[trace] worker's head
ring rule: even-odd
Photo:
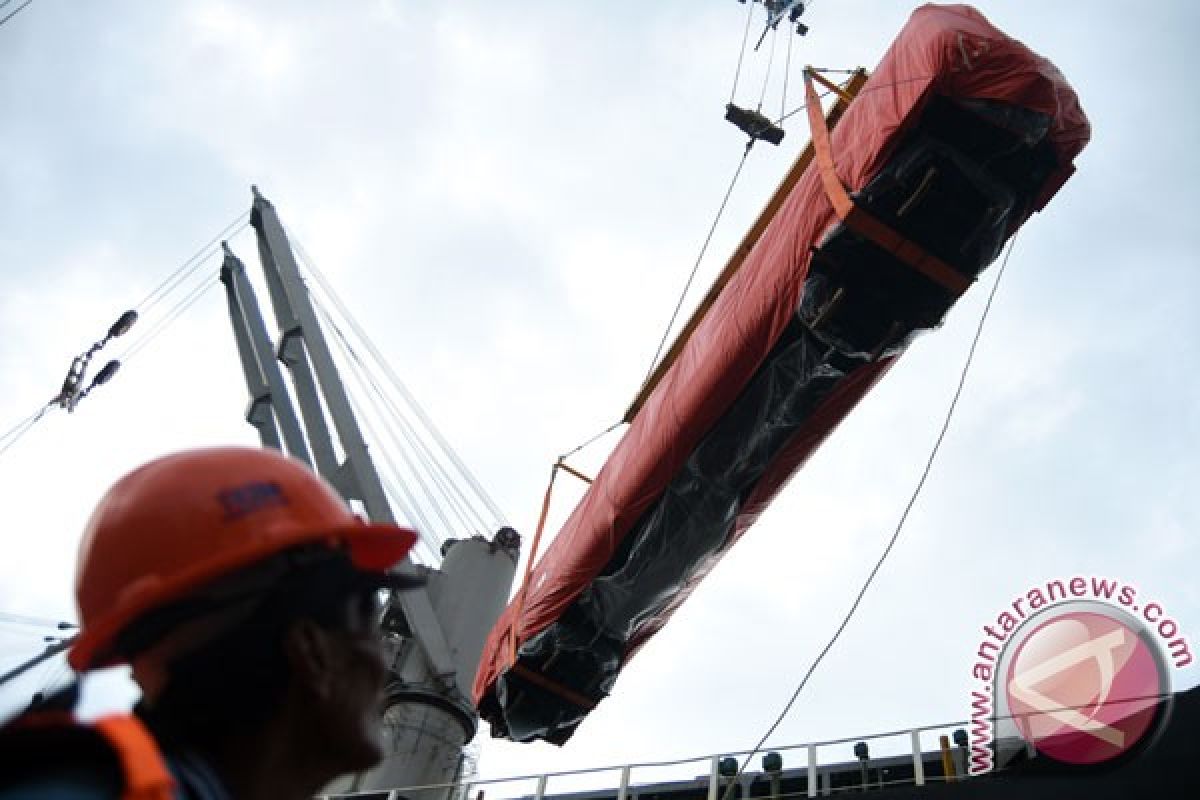
[[[388,573],[413,547],[415,533],[395,526],[365,524],[351,512],[336,492],[301,463],[273,451],[243,448],[216,448],[183,452],[155,460],[120,479],[100,501],[89,522],[81,544],[76,587],[82,630],[68,657],[78,671],[128,662],[143,690],[146,713],[166,729],[195,741],[216,741],[234,730],[254,732],[281,715],[326,741],[329,754],[341,771],[365,768],[381,757],[379,715],[386,671],[382,662],[378,626],[381,591],[411,587],[415,580]]]

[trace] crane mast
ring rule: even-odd
[[[330,790],[353,791],[395,787],[452,784],[460,775],[464,747],[475,735],[479,720],[470,698],[470,688],[486,633],[505,604],[514,574],[521,538],[505,526],[489,540],[481,536],[446,540],[440,570],[405,562],[399,569],[426,572],[425,588],[394,594],[383,618],[391,674],[382,721],[386,753],[383,762],[369,772],[346,779]],[[397,522],[285,231],[273,206],[255,187],[251,219],[278,332],[278,346],[274,347],[243,263],[226,244],[220,279],[225,287],[231,323],[250,398],[245,419],[256,428],[263,446],[278,449],[309,464],[374,522]],[[449,789],[432,791],[425,800],[440,800]],[[285,379],[280,362],[286,367],[291,382]]]

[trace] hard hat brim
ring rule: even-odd
[[[346,529],[343,533],[352,564],[358,569],[370,573],[379,573],[381,577],[381,587],[396,589],[416,588],[425,585],[426,579],[422,576],[409,573],[399,573],[390,571],[408,555],[417,539],[416,531],[391,525],[367,523]]]
[[[343,548],[354,567],[377,582],[380,588],[399,590],[417,588],[427,583],[423,576],[392,571],[410,552],[418,537],[414,530],[388,524],[360,523],[316,531],[304,536],[292,537],[292,546],[325,542],[333,548]],[[124,625],[154,607],[151,603],[138,603],[126,609],[125,613],[104,623],[84,628],[76,638],[68,654],[68,663],[78,672],[119,664],[123,660],[110,650],[113,639]],[[276,552],[272,547],[261,551],[250,549],[225,562],[221,571],[208,571],[191,575],[171,586],[156,585],[159,603],[182,597],[229,572],[249,565]]]

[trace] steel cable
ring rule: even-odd
[[[501,525],[507,525],[507,518],[448,442],[370,338],[350,313],[327,279],[296,237],[288,235],[309,271],[342,317],[391,384],[400,395],[413,414],[475,494]]]
[[[658,363],[680,311],[717,228],[744,167],[753,144],[753,138],[747,144],[701,247],[685,284],[641,384],[646,384]]]
[[[135,308],[144,313],[161,301],[191,275],[211,256],[213,251],[218,248],[221,241],[233,238],[249,225],[249,212],[243,212],[233,219],[216,235],[158,284]]]
[[[744,60],[745,53],[748,40],[749,30],[753,15],[753,2],[747,3],[747,13],[744,31],[730,96],[729,103],[734,103],[738,84]]]
[[[411,451],[462,522],[468,528],[473,526],[463,515],[438,475],[439,465],[424,457],[422,451],[431,457],[419,436],[397,412],[345,335],[326,309],[320,304],[319,310],[326,322],[333,330],[361,386],[392,438],[392,442],[399,451],[402,457],[436,511],[446,524],[447,533],[453,533],[453,527],[441,512],[440,504],[428,487],[421,472],[408,457]],[[401,434],[408,446],[397,438],[388,421],[389,411],[399,425]]]
[[[749,752],[730,785],[734,785],[745,769],[754,755],[761,751],[767,740],[784,720],[815,671],[847,627],[877,575],[895,546],[906,522],[927,480],[945,437],[962,393],[987,319],[1016,242],[1015,234],[993,283],[978,323],[956,386],[942,424],[918,481],[898,521],[893,533],[834,633],[813,661],[782,710],[758,742],[753,750]]]
[[[314,296],[314,305],[327,324],[333,329],[338,346],[343,350],[345,360],[355,380],[366,395],[368,400],[381,420],[385,422],[387,416],[370,390],[367,385],[370,380],[361,361],[339,328]],[[409,457],[409,449],[395,437],[394,432],[385,423],[385,429],[389,434],[395,447],[427,499],[430,506],[448,532],[453,530],[453,526],[442,511],[441,506],[421,474],[421,470],[414,466]],[[426,518],[427,530],[419,533],[433,537],[439,550],[444,540]],[[382,454],[397,478],[405,473],[397,468],[391,458],[387,449],[383,449]],[[372,424],[369,424],[372,434],[377,440],[382,441]],[[358,416],[369,423],[369,419],[360,412]],[[419,505],[410,494],[415,509]],[[407,486],[401,479],[400,485]]]
[[[0,27],[7,23],[30,5],[34,0],[27,0],[23,4],[7,15],[0,20]],[[7,0],[4,5],[8,4]],[[4,8],[1,5],[0,8]]]

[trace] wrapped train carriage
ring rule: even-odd
[[[612,686],[625,663],[653,635],[763,510],[780,488],[890,367],[918,333],[938,326],[950,307],[1032,213],[1041,210],[1073,171],[1072,161],[1089,139],[1090,127],[1071,89],[1054,65],[1002,33],[971,7],[928,5],[918,9],[830,132],[817,102],[809,103],[813,142],[801,159],[811,158],[749,251],[632,419],[629,429],[488,639],[474,684],[475,702],[497,736],[562,743]]]

